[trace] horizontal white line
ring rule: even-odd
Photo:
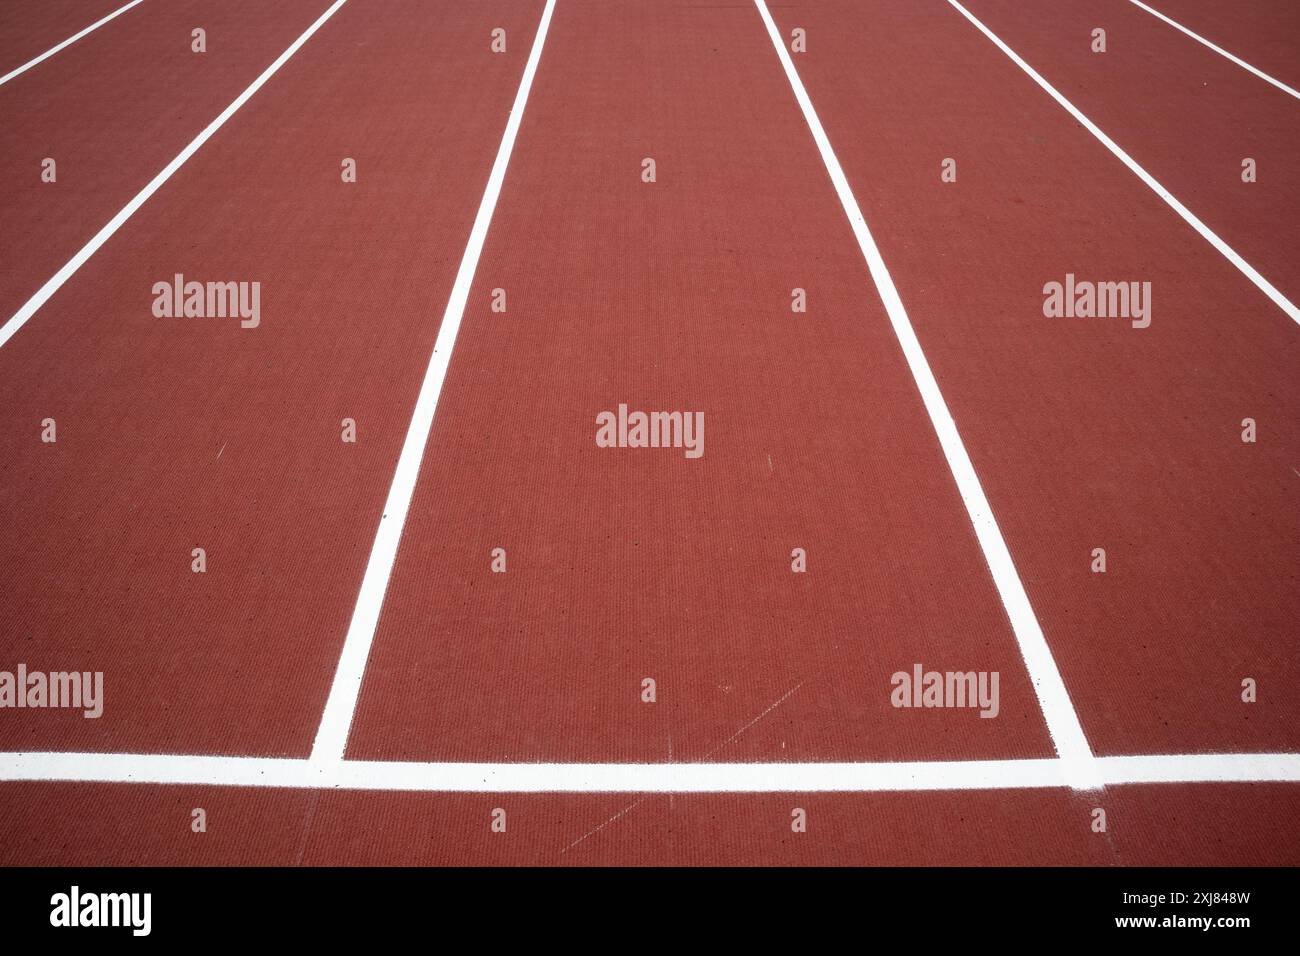
[[[948,0],[949,4],[969,21],[1144,183],[1261,291],[1295,322],[1300,323],[1300,309],[1266,279],[1248,262],[1185,206],[1165,187],[1000,38],[956,0]]]
[[[1162,13],[1139,0],[1129,0],[1135,5],[1161,20],[1234,63],[1295,98],[1300,99],[1300,92],[1251,65],[1218,46]]]
[[[1115,756],[1097,758],[1097,768],[1105,784],[1122,784],[1198,782],[1300,782],[1300,754],[1280,753],[1244,753],[1239,754],[1141,755]]]
[[[0,77],[0,85],[4,84],[51,57],[78,40],[144,1],[142,0],[131,0],[131,1],[31,60],[8,73]]]
[[[734,792],[845,792],[979,790],[1066,788],[1073,784],[1068,763],[1058,758],[995,760],[856,763],[676,763],[672,764],[548,763],[432,763],[141,754],[45,753],[0,753],[0,782],[35,781],[205,785],[286,788],[447,792],[600,792],[649,793]],[[1300,754],[1286,753],[1111,756],[1095,758],[1094,770],[1103,785],[1173,783],[1300,782]]]
[[[216,133],[306,42],[347,0],[336,1],[302,34],[218,116],[202,131],[143,188],[27,301],[0,329],[0,348],[12,337],[148,199]]]

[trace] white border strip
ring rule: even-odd
[[[959,12],[991,41],[1140,179],[1294,321],[1300,324],[1300,310],[1234,250],[1179,201],[1161,184],[1006,44],[956,0],[948,0],[949,4]]]
[[[1300,99],[1300,92],[1249,64],[1203,37],[1139,0],[1130,0],[1130,2],[1239,66],[1293,97]]]
[[[547,0],[491,172],[457,273],[389,491],[350,624],[312,750],[312,761],[337,761],[343,757],[364,674],[431,427],[471,287],[545,41],[556,0]]]
[[[0,753],[0,781],[112,783],[437,792],[761,793],[776,792],[850,792],[1032,789],[1071,787],[1072,768],[1059,758],[878,763],[746,763],[600,764],[434,763],[135,754],[59,753]],[[1300,783],[1300,753],[1113,756],[1094,758],[1098,786],[1141,784],[1259,782]]]
[[[966,508],[1013,629],[1057,752],[1069,768],[1073,782],[1084,787],[1092,785],[1092,753],[1077,715],[984,492],[896,288],[823,127],[764,1],[755,2],[861,249],[926,408]]]
[[[144,0],[131,0],[131,1],[97,21],[43,53],[8,73],[0,77],[0,86],[24,73],[115,18],[141,3]]]
[[[221,113],[103,227],[0,328],[0,347],[4,346],[12,337],[147,200],[232,117],[347,0],[336,1]]]

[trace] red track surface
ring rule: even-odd
[[[31,4],[9,3],[0,6],[0,75],[5,74],[31,60],[124,5],[130,0],[45,0]]]
[[[89,862],[117,865],[951,865],[1042,866],[1067,865],[1300,865],[1300,856],[1288,825],[1300,810],[1300,793],[1294,785],[1272,784],[1118,788],[1101,799],[1065,791],[984,791],[929,793],[691,795],[358,793],[209,787],[11,784],[0,819],[0,865],[83,865]],[[1109,833],[1093,834],[1088,827],[1092,808],[1100,803],[1107,808]],[[792,835],[789,824],[794,806],[807,811],[808,832]],[[204,835],[191,832],[191,810],[205,808],[210,828]],[[496,808],[507,811],[507,832],[493,834],[488,824]]]
[[[974,0],[966,6],[1134,157],[1289,298],[1300,299],[1300,259],[1294,253],[1300,241],[1300,185],[1290,173],[1300,146],[1300,126],[1290,119],[1297,101],[1130,3],[1099,0],[1062,4],[1041,0]],[[1105,55],[1092,54],[1087,40],[1094,25],[1106,27],[1108,43]],[[1241,182],[1242,159],[1251,156],[1265,174],[1248,187]],[[1257,42],[1229,50],[1248,59]],[[1290,34],[1300,28],[1300,10],[1292,8]],[[1111,160],[1117,178],[1131,176]],[[1089,151],[1106,160],[1099,145]],[[1023,91],[1041,97],[1031,87]]]
[[[807,84],[902,293],[1006,536],[1095,750],[1110,753],[1294,749],[1300,724],[1300,697],[1286,692],[1249,711],[1239,705],[1242,676],[1279,688],[1295,688],[1295,622],[1300,619],[1300,591],[1293,587],[1300,530],[1294,462],[1300,439],[1300,395],[1295,386],[1296,327],[976,30],[941,3],[919,9],[908,0],[883,0],[866,9],[850,3],[799,12],[806,28],[822,37],[823,52],[799,62]],[[1044,320],[1041,310],[1043,282],[1084,276],[1148,277],[1153,284],[1153,324],[1139,331],[1121,319]],[[1204,49],[1138,9],[1137,28],[1185,40],[1188,61]],[[1240,420],[1267,421],[1276,440],[1251,446],[1240,442]],[[1154,110],[1133,149],[1178,122]],[[958,182],[942,190],[936,173],[944,156],[958,160]],[[1107,575],[1091,574],[1089,555],[1096,546],[1107,551]],[[1236,159],[1223,172],[1244,191]],[[796,14],[776,11],[787,28]],[[1084,112],[1108,129],[1087,103]]]
[[[1294,88],[1300,86],[1300,64],[1295,55],[1294,40],[1297,12],[1294,4],[1276,0],[1236,0],[1230,5],[1213,0],[1165,0],[1154,7],[1197,34]]]
[[[70,653],[120,687],[121,702],[107,720],[88,721],[67,712],[11,711],[0,724],[0,747],[57,749],[305,755],[316,726],[396,455],[450,283],[523,63],[493,59],[477,40],[485,16],[527,34],[538,11],[514,6],[476,13],[410,0],[377,19],[350,5],[237,115],[237,126],[202,149],[128,225],[129,235],[107,244],[1,353],[0,404],[7,409],[0,453],[14,532],[0,558],[6,588],[0,613],[31,669],[57,670]],[[246,331],[233,321],[167,323],[152,318],[150,288],[178,272],[205,281],[247,276],[263,281],[265,324]],[[59,443],[32,442],[32,425],[48,415],[59,423]],[[374,91],[394,72],[410,82],[376,109]],[[360,176],[352,191],[340,182],[340,162],[356,157]],[[362,438],[354,447],[338,440],[343,417],[355,418]],[[205,576],[190,573],[190,553],[197,545],[212,557]],[[309,20],[286,29],[285,47]]]
[[[271,5],[248,0],[215,4],[189,2],[154,4],[135,8],[0,89],[0,113],[6,117],[0,147],[0,174],[8,185],[0,195],[0,216],[6,225],[0,244],[0,312],[9,317],[154,175],[239,94],[328,4],[323,0],[288,0]],[[208,32],[209,52],[200,56],[190,51],[190,31],[201,24]],[[42,183],[38,172],[45,157],[56,159],[58,183]]]
[[[349,760],[489,763],[880,762],[1050,758],[1056,753],[1017,638],[907,360],[756,7],[558,0],[441,392],[347,740]],[[381,10],[348,2],[0,348],[0,669],[104,671],[106,713],[0,709],[0,751],[308,757],[443,314],[541,16],[544,2],[391,0]],[[1094,754],[1296,753],[1300,746],[1296,664],[1300,328],[950,5],[940,0],[841,0],[774,7],[781,37],[806,28],[809,50],[793,58],[951,411]],[[841,793],[427,793],[0,780],[0,863],[1298,864],[1300,784],[1256,782]],[[328,2],[146,3],[0,87],[0,320],[6,319],[328,7]],[[1300,299],[1297,101],[1124,0],[1061,4],[964,0],[964,4],[1291,300]],[[1288,4],[1247,3],[1231,18],[1203,1],[1152,5],[1284,82],[1294,83],[1296,13]],[[705,455],[596,448],[594,416],[623,402],[633,409],[704,409]],[[1000,715],[890,707],[890,675],[914,665],[1001,674]],[[175,275],[262,282],[262,322],[153,318],[151,287]],[[1153,321],[1043,318],[1042,286],[1065,277],[1152,282]],[[120,5],[83,2],[0,12],[0,73],[13,68]],[[188,51],[193,26],[208,29],[208,54]],[[1258,159],[1259,183],[1240,182],[1241,157]],[[491,808],[508,808],[508,833],[490,833]],[[1108,29],[1108,53],[1088,51],[1093,26]],[[58,159],[58,183],[39,182],[44,156]],[[195,806],[209,810],[209,833],[190,833]],[[809,810],[808,833],[790,833],[794,806]],[[489,51],[491,28],[507,29],[508,52]],[[1243,417],[1260,423],[1257,444],[1239,440]],[[1242,677],[1258,681],[1259,702],[1241,703]],[[790,573],[794,547],[807,549],[808,574]],[[491,573],[491,549],[506,548],[509,572]],[[58,420],[58,444],[39,441],[44,418]],[[339,441],[341,419],[356,419],[359,442]],[[808,313],[790,313],[793,288],[807,289]],[[357,159],[358,182],[340,182],[342,158]],[[1089,830],[1095,806],[1107,808],[1108,833]],[[1090,573],[1094,547],[1107,549],[1107,574]],[[193,547],[207,549],[207,573],[190,572]],[[957,159],[957,183],[939,181],[943,158]],[[640,181],[642,158],[656,159],[657,182]],[[639,700],[644,677],[658,682],[654,705]]]
[[[1051,755],[1051,746],[977,543],[880,302],[862,279],[862,260],[779,68],[762,69],[772,48],[759,18],[738,7],[611,8],[575,4],[558,8],[513,165],[479,269],[394,575],[354,729],[350,756],[381,759],[594,761],[907,759]],[[623,402],[633,409],[706,408],[705,455],[692,462],[675,449],[635,457],[594,447],[594,416]],[[879,689],[916,661],[941,669],[1000,670],[1005,681],[998,720],[945,709],[899,713]],[[802,319],[789,312],[792,287],[807,289],[811,311]],[[489,571],[494,546],[515,557],[505,577]],[[644,154],[657,160],[659,182],[643,185],[638,174]],[[638,697],[643,677],[656,679],[659,701],[649,708]],[[790,573],[794,547],[808,551],[809,574]],[[494,286],[508,290],[506,315],[489,311]],[[781,701],[759,724],[736,733]]]

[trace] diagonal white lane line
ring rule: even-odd
[[[336,1],[302,34],[215,119],[202,131],[102,228],[0,328],[0,347],[4,346],[13,336],[121,227],[163,185],[256,93],[347,0]]]
[[[424,452],[470,290],[544,44],[556,0],[547,0],[504,133],[459,267],[388,494],[344,644],[312,750],[312,761],[338,760],[343,757],[366,666]]]
[[[1141,180],[1295,322],[1300,323],[1300,310],[1233,249],[1185,206],[1094,123],[1058,91],[1003,41],[956,0],[948,0],[949,4],[978,29]]]
[[[949,465],[1013,629],[1055,747],[1076,786],[1087,789],[1096,785],[1090,748],[1076,712],[981,485],[896,288],[806,90],[764,1],[754,0],[861,249]]]
[[[1293,97],[1300,99],[1300,92],[1251,65],[1218,46],[1140,0],[1130,0],[1131,3],[1175,28],[1215,52]]]
[[[0,77],[0,86],[22,74],[124,13],[143,2],[143,0],[130,0],[132,1],[119,8],[31,60]]]

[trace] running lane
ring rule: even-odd
[[[127,4],[130,0],[43,0],[37,3],[16,2],[0,4],[0,76],[5,75],[56,46]],[[137,6],[121,15],[126,16],[139,11]]]
[[[1291,0],[1235,0],[1231,4],[1219,0],[1152,0],[1146,4],[1207,40],[1294,89],[1300,89],[1300,60],[1297,56],[1297,38],[1300,34],[1300,5]],[[1197,42],[1187,37],[1187,42]]]
[[[1101,797],[1058,790],[1019,790],[902,793],[708,794],[679,795],[362,792],[135,785],[5,784],[0,790],[0,865],[101,866],[105,865],[420,866],[542,865],[1059,866],[1296,866],[1300,860],[1295,840],[1282,839],[1270,821],[1292,821],[1300,811],[1300,787],[1283,784],[1215,784],[1110,787]],[[208,831],[197,835],[191,828],[193,808],[206,810]],[[1107,833],[1093,832],[1093,810],[1100,806],[1107,812]],[[492,832],[493,812],[505,811],[506,833]],[[804,832],[792,831],[795,809],[803,810]]]
[[[1005,613],[891,326],[760,21],[747,6],[564,2],[558,6],[451,362],[363,683],[349,757],[479,761],[878,760],[1051,754],[1052,748]],[[974,709],[892,708],[892,674],[925,670],[999,673],[998,716],[983,720]],[[703,455],[689,458],[685,448],[597,447],[597,415],[629,409],[703,414]],[[807,295],[807,312],[792,312],[795,288]],[[806,572],[793,571],[795,548],[806,553]]]
[[[0,351],[0,507],[7,535],[0,557],[0,658],[4,670],[104,672],[104,710],[99,720],[64,710],[5,710],[0,748],[305,755],[314,732],[429,349],[517,88],[541,4],[400,1],[377,18],[364,3],[347,3]],[[239,318],[156,318],[154,286],[179,274],[187,281],[260,283],[258,325],[246,329]],[[507,53],[492,54],[489,33],[500,25],[515,39]],[[356,182],[343,182],[344,159],[356,160]],[[54,419],[56,443],[42,442],[45,419]],[[345,442],[345,418],[355,422],[355,443]]]
[[[0,132],[0,216],[0,323],[8,319],[147,183],[262,72],[329,6],[328,0],[291,0],[274,4],[243,0],[212,5],[188,0],[178,3],[145,3],[0,88],[0,114],[7,118]],[[191,30],[199,25],[207,31],[207,53],[191,52]],[[53,160],[53,182],[47,181],[45,160]]]
[[[973,0],[964,5],[1292,302],[1300,305],[1300,184],[1294,174],[1300,147],[1300,102],[1125,0],[1088,0],[1067,4],[1044,0]],[[1091,30],[1106,29],[1106,52],[1092,53]],[[1243,182],[1246,159],[1254,160],[1255,182]],[[1289,35],[1294,57],[1300,46],[1294,29]],[[1019,81],[1039,90],[1027,74]]]
[[[797,26],[807,30],[808,52],[794,57],[950,404],[1095,752],[1296,751],[1300,746],[1296,621],[1300,618],[1300,513],[1297,508],[1300,395],[1294,370],[1300,329],[947,3],[882,0],[867,9],[855,3],[805,4],[773,11],[784,37]],[[1045,318],[1044,286],[1071,274],[1084,281],[1151,282],[1151,326],[1137,329],[1127,318]],[[1246,417],[1257,422],[1256,443],[1241,440]],[[1243,680],[1255,680],[1257,702],[1243,703]],[[1105,550],[1105,573],[1094,573],[1094,549]],[[942,181],[945,159],[954,160],[956,182]]]

